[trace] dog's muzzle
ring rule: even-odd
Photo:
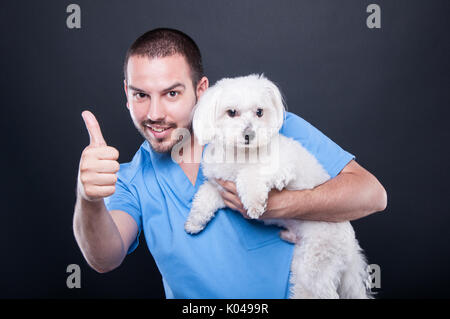
[[[245,144],[247,145],[249,144],[251,140],[253,140],[255,136],[255,132],[251,129],[250,128],[246,128],[243,133],[243,135],[245,140]]]

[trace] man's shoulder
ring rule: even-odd
[[[283,124],[282,129],[293,125],[297,126],[300,125],[305,126],[310,125],[309,123],[300,116],[294,113],[287,111],[285,111],[285,118]]]
[[[308,139],[311,129],[311,124],[298,115],[294,113],[286,111],[285,114],[285,118],[282,126],[279,132],[284,135],[290,137],[294,137]]]

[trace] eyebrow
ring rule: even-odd
[[[178,82],[174,84],[167,88],[162,90],[162,92],[164,92],[172,90],[178,87],[183,87],[181,88],[185,89],[185,85],[181,83]],[[138,88],[132,85],[128,85],[128,88],[135,91],[144,93],[148,93],[146,91]]]

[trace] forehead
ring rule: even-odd
[[[144,56],[131,56],[128,61],[127,68],[127,79],[129,84],[144,90],[153,91],[157,91],[171,86],[176,82],[182,83],[187,87],[191,84],[190,69],[188,64],[183,56],[178,54],[159,58],[151,58]]]
[[[268,106],[270,101],[270,97],[262,82],[260,83],[258,82],[250,84],[236,81],[231,82],[222,85],[222,89],[220,93],[219,103],[224,106],[233,106],[248,107],[252,107],[256,105],[263,106]]]

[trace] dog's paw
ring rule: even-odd
[[[253,205],[247,209],[247,214],[250,218],[254,219],[258,219],[261,215],[263,215],[265,211],[266,206],[265,204],[263,205]]]
[[[184,227],[186,232],[190,234],[196,234],[203,230],[205,226],[201,224],[193,222],[190,220],[186,221],[186,222]]]
[[[295,174],[292,168],[288,166],[281,169],[277,174],[276,178],[273,182],[273,187],[280,191],[286,187],[294,178]]]
[[[286,187],[292,179],[292,174],[289,172],[291,171],[285,170],[287,171],[283,171],[274,182],[273,186],[279,191],[280,191]]]
[[[277,180],[274,184],[274,187],[279,191],[283,190],[285,188],[286,184],[284,181],[280,180],[278,182]]]
[[[294,232],[287,230],[282,230],[281,232],[280,230],[280,235],[281,239],[290,243],[297,244],[299,243],[299,239]]]
[[[241,199],[242,204],[243,203],[244,207],[247,211],[247,215],[251,218],[253,219],[257,219],[264,213],[266,209],[267,201],[268,194],[265,192],[259,192],[261,193],[249,194],[254,196],[247,196]]]

